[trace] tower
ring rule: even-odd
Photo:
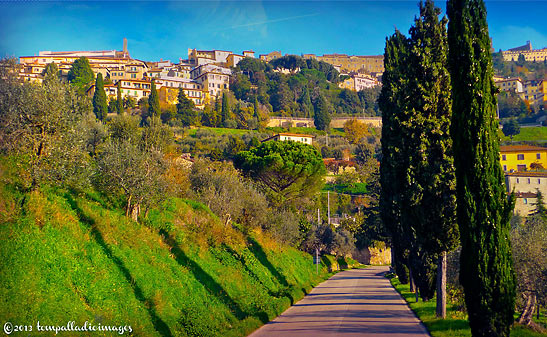
[[[127,44],[127,40],[125,37],[123,40],[123,55],[124,57],[128,57]]]

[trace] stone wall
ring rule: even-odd
[[[315,127],[313,118],[284,117],[270,117],[267,127],[272,127],[309,127],[311,128]],[[382,122],[380,117],[336,117],[331,119],[330,128],[343,128],[345,123],[349,120],[356,119],[360,121],[370,125],[374,127],[381,127]]]

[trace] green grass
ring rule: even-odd
[[[521,127],[520,132],[518,135],[513,136],[513,142],[522,141],[529,141],[538,142],[542,143],[547,142],[547,127]],[[509,142],[511,141],[510,137],[503,137],[501,142]]]
[[[139,223],[128,220],[121,209],[103,196],[93,191],[82,193],[44,187],[29,193],[20,192],[19,188],[2,183],[0,187],[0,301],[0,321],[23,325],[39,323],[64,326],[69,320],[79,324],[130,325],[135,336],[244,336],[278,315],[331,275],[335,261],[333,257],[324,257],[317,275],[310,255],[286,246],[279,246],[259,232],[245,234],[220,222],[207,207],[192,201],[171,199],[151,210],[147,219]],[[342,266],[352,266],[354,261],[337,261]],[[0,181],[6,181],[3,176],[0,170]]]
[[[189,136],[195,136],[196,132],[201,129],[209,130],[214,132],[219,135],[225,135],[223,134],[232,135],[241,135],[249,133],[257,132],[256,130],[240,129],[223,128],[207,127],[199,127],[195,128],[192,128],[187,131]]]
[[[433,299],[427,302],[421,302],[416,303],[415,298],[415,294],[410,292],[409,284],[404,285],[399,282],[398,277],[391,278],[391,283],[394,287],[408,303],[410,307],[418,317],[426,326],[432,337],[471,337],[471,331],[467,319],[467,315],[454,309],[451,305],[447,305],[447,318],[443,320],[435,317],[436,301],[437,300]],[[547,334],[543,334],[535,332],[525,327],[516,325],[511,330],[511,337],[534,337],[547,336]]]
[[[363,195],[367,193],[367,190],[366,183],[355,183],[351,186],[347,184],[327,184],[323,187],[322,191],[331,191],[339,193],[346,194]]]

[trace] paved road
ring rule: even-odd
[[[383,276],[388,267],[371,267],[366,269],[357,269],[340,272],[314,288],[310,294],[291,307],[278,317],[253,333],[248,337],[290,337],[294,336],[329,337],[339,336],[346,337],[354,336],[395,337],[425,337],[429,335],[425,328],[408,307],[406,303]]]

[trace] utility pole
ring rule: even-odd
[[[331,224],[330,213],[330,191],[327,191],[327,195],[328,207],[328,222],[329,226]]]
[[[317,212],[317,217],[318,225],[322,224],[321,223],[320,214],[320,210],[318,207]]]

